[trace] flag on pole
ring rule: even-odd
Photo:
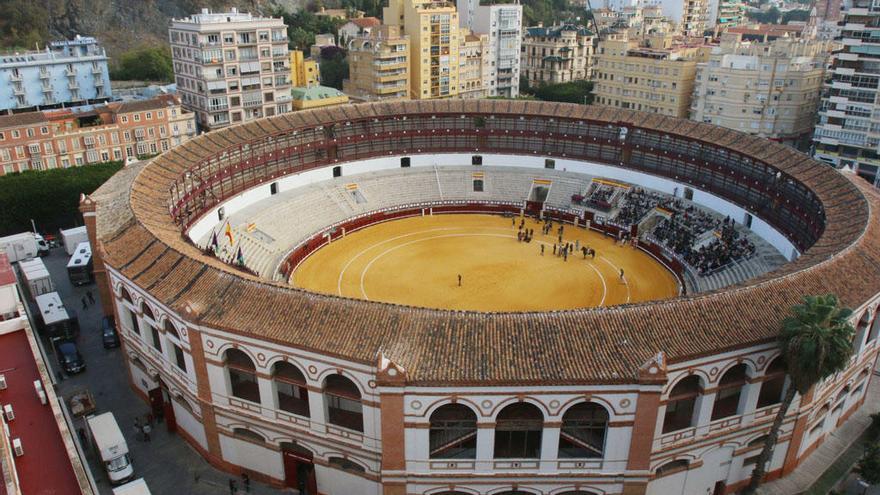
[[[241,247],[238,248],[237,256],[236,260],[238,265],[243,266],[245,265],[243,254]]]
[[[234,240],[232,231],[230,223],[227,221],[225,228],[225,234],[229,241],[229,244],[232,245],[234,244]]]
[[[216,230],[215,232],[212,228],[212,239],[209,247],[212,249],[215,255],[217,254],[218,246],[219,245]]]

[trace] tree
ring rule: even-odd
[[[157,81],[169,82],[174,80],[172,61],[170,50],[167,46],[143,47],[126,52],[120,56],[117,67],[111,71],[111,79],[118,80]]]
[[[0,216],[0,236],[31,230],[30,218],[41,232],[49,232],[79,224],[81,220],[78,209],[80,193],[90,194],[115,173],[123,167],[122,162],[109,162],[101,164],[92,164],[78,167],[54,169],[45,171],[28,171],[0,176],[0,209],[4,214]]]
[[[872,485],[880,484],[880,444],[872,442],[867,446],[863,455],[856,467],[855,471],[863,480]]]
[[[764,12],[747,12],[747,17],[755,21],[756,22],[768,24],[774,24],[778,23],[781,13],[779,9],[774,6]]]
[[[845,368],[852,353],[852,341],[855,331],[848,320],[852,314],[852,310],[840,306],[837,297],[832,294],[821,296],[804,296],[802,304],[796,305],[792,308],[793,316],[787,317],[783,322],[779,341],[782,359],[786,365],[789,383],[778,412],[759,456],[749,485],[742,493],[748,495],[754,494],[765,475],[766,466],[779,435],[779,430],[796,393],[805,396],[814,385],[825,378]]]
[[[781,24],[788,24],[794,21],[801,22],[805,22],[809,20],[810,12],[809,10],[792,10],[784,13],[781,18]]]
[[[591,103],[593,98],[592,91],[593,86],[592,82],[585,80],[577,80],[569,82],[556,84],[544,84],[534,87],[528,89],[537,99],[547,101],[587,104]]]
[[[349,78],[349,67],[346,59],[342,55],[332,59],[326,60],[322,60],[320,63],[321,85],[326,86],[333,87],[342,91],[342,86],[343,80]]]

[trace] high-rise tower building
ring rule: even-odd
[[[825,84],[819,109],[819,120],[813,136],[816,158],[838,167],[851,167],[861,176],[880,187],[880,155],[880,105],[877,100],[880,77],[880,46],[874,40],[880,39],[880,13],[872,8],[873,3],[869,0],[845,0],[844,5],[842,30],[838,39],[843,46],[842,50],[833,54],[830,75]]]
[[[383,15],[384,24],[400,26],[401,34],[409,37],[410,59],[410,96],[414,99],[444,98],[457,96],[459,92],[459,66],[460,40],[458,13],[454,3],[446,1],[414,0],[389,0],[389,6],[384,8]]]
[[[266,18],[240,12],[233,8],[230,12],[212,13],[206,9],[188,18],[173,20],[169,31],[176,84],[184,106],[195,113],[199,124],[204,128],[212,129],[291,111],[290,78],[287,27],[281,18]]]
[[[517,0],[512,4],[480,5],[479,0],[458,0],[458,7],[460,18],[460,25],[469,29],[476,35],[488,34],[488,58],[489,64],[485,90],[485,96],[516,97],[519,93],[520,55],[522,36],[522,7]]]

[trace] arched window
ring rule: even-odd
[[[757,404],[757,408],[761,408],[777,404],[781,402],[784,390],[786,379],[786,369],[782,357],[778,357],[770,363],[765,372],[764,379],[761,385]]]
[[[477,417],[473,410],[463,404],[446,404],[435,410],[430,417],[429,452],[430,458],[449,458],[474,459],[476,452]]]
[[[675,460],[662,465],[655,470],[656,477],[660,477],[676,473],[687,469],[689,465],[689,461],[685,459]]]
[[[853,351],[857,353],[862,349],[871,321],[870,320],[870,313],[867,309],[862,315],[855,329],[855,332],[853,336]]]
[[[351,380],[341,375],[335,374],[327,377],[324,383],[324,393],[327,410],[327,419],[329,423],[356,431],[363,432],[363,415],[360,391]]]
[[[603,458],[609,416],[607,410],[599,404],[588,402],[583,402],[570,407],[563,416],[559,444],[559,458]]]
[[[880,333],[880,305],[874,311],[874,316],[868,337],[866,342],[870,342],[876,339],[879,331]]]
[[[494,458],[540,458],[540,452],[543,424],[543,414],[537,407],[529,403],[519,402],[507,406],[499,412],[496,421],[494,452]]]
[[[812,436],[821,433],[824,426],[829,410],[829,405],[824,405],[815,416],[817,419],[814,424],[809,431],[809,435]]]
[[[264,437],[258,433],[246,428],[233,428],[233,433],[236,437],[260,443],[265,443]]]
[[[250,358],[247,354],[240,350],[232,348],[226,351],[224,355],[224,360],[228,375],[232,395],[238,398],[258,403],[260,402],[260,395],[255,366]]]
[[[670,392],[666,407],[662,432],[666,433],[683,429],[692,426],[694,421],[694,414],[696,402],[702,391],[700,379],[697,375],[690,375],[677,383]]]
[[[744,459],[743,463],[744,467],[746,466],[755,465],[761,453],[761,449],[756,448],[760,446],[763,446],[768,436],[769,435],[762,435],[748,442],[747,447],[750,451],[753,449],[754,454]]]
[[[330,457],[328,460],[328,464],[332,467],[349,472],[361,474],[366,472],[365,468],[360,465],[349,460],[344,458],[338,457]]]
[[[299,369],[291,363],[280,361],[275,363],[272,369],[272,373],[276,391],[278,409],[295,414],[300,416],[309,417],[309,400],[305,377]]]
[[[121,296],[123,300],[131,304],[133,304],[133,302],[130,293],[125,287],[121,288]]]
[[[141,307],[141,311],[144,317],[155,321],[154,315],[152,311],[149,306],[145,303],[142,303]]]
[[[745,364],[739,364],[729,369],[720,379],[714,402],[711,420],[715,420],[733,416],[738,414],[738,407],[740,400],[742,389],[747,380],[747,368]]]
[[[172,336],[180,342],[180,336],[174,324],[170,322],[167,318],[164,323],[164,329],[167,334]]]

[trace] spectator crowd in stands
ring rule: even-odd
[[[651,232],[654,238],[678,255],[701,275],[708,274],[736,260],[746,258],[755,252],[755,245],[742,236],[735,226],[735,221],[729,218],[720,219],[697,207],[683,200],[638,188],[633,188],[623,197],[623,204],[613,220],[616,224],[627,227],[638,223],[656,206],[670,212],[671,216],[660,221]],[[695,245],[708,231],[714,231],[716,239],[695,249]]]

